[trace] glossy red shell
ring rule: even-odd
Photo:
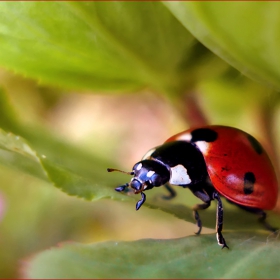
[[[264,148],[261,153],[258,153],[255,148],[249,140],[250,135],[245,132],[235,128],[223,126],[206,126],[201,128],[205,128],[213,130],[217,133],[217,139],[212,142],[203,142],[202,144],[206,149],[201,150],[206,163],[208,173],[213,185],[218,192],[231,201],[241,205],[263,209],[273,209],[277,201],[278,189],[278,185],[276,175],[272,164]],[[253,192],[249,194],[244,194],[244,174],[251,171],[255,176],[255,180]],[[165,142],[181,140],[191,142],[191,132],[196,129],[189,129],[170,138]]]

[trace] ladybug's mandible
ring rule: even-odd
[[[176,194],[171,185],[175,185],[190,189],[192,193],[205,203],[193,206],[194,216],[199,229],[197,234],[201,233],[202,225],[198,211],[209,207],[212,200],[217,200],[217,212],[216,227],[218,244],[223,247],[228,247],[222,234],[223,220],[223,208],[220,195],[245,210],[257,214],[261,222],[271,231],[276,231],[265,220],[267,215],[263,210],[273,209],[277,201],[278,187],[276,175],[270,160],[267,154],[259,142],[252,136],[241,130],[235,128],[215,125],[186,130],[170,138],[162,145],[150,150],[139,162],[135,164],[131,172],[123,172],[134,176],[131,181],[115,189],[117,192],[125,191],[128,186],[132,188],[135,194],[141,193],[142,198],[136,204],[137,211],[146,200],[144,191],[164,185],[170,194],[167,198],[173,198]],[[121,171],[116,169],[108,169],[108,171]]]

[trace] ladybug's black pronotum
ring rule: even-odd
[[[198,211],[209,207],[212,200],[217,200],[217,211],[216,228],[218,245],[229,248],[222,234],[223,220],[223,209],[221,196],[245,210],[257,214],[261,222],[271,231],[277,230],[265,222],[266,214],[263,210],[273,209],[277,201],[278,187],[275,171],[267,154],[261,145],[254,137],[239,129],[223,126],[207,126],[185,131],[170,138],[162,145],[150,150],[139,162],[135,164],[131,172],[123,172],[133,176],[130,182],[114,189],[119,192],[124,191],[129,187],[133,189],[135,194],[141,193],[141,198],[136,205],[137,211],[146,200],[144,191],[164,185],[170,194],[168,198],[173,198],[176,194],[170,184],[190,189],[193,194],[205,203],[196,205],[193,209],[196,222],[199,229],[197,234],[201,233],[202,225]],[[116,169],[108,169],[108,171],[121,171]]]

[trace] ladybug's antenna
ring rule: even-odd
[[[117,169],[109,168],[107,168],[107,171],[110,172],[114,172],[115,171],[123,173],[129,175],[134,175],[134,172],[128,172]]]

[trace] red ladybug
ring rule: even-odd
[[[115,189],[117,191],[125,191],[129,186],[133,189],[135,194],[141,193],[142,198],[136,204],[137,211],[146,200],[145,191],[154,187],[165,186],[170,194],[167,198],[173,198],[176,194],[171,185],[175,185],[190,189],[193,194],[205,203],[196,205],[193,209],[196,222],[199,229],[197,234],[201,233],[202,225],[198,211],[209,207],[212,200],[217,200],[217,214],[216,227],[218,244],[223,247],[228,247],[222,234],[223,220],[223,208],[220,195],[245,210],[259,215],[259,219],[270,231],[276,231],[269,224],[265,222],[266,214],[263,210],[273,209],[277,201],[278,187],[275,171],[267,154],[261,145],[254,137],[239,129],[223,126],[205,126],[200,128],[190,129],[175,135],[169,139],[162,145],[150,150],[141,161],[135,164],[132,172],[123,172],[134,176],[131,181]],[[121,171],[116,169],[108,169],[108,171]]]

